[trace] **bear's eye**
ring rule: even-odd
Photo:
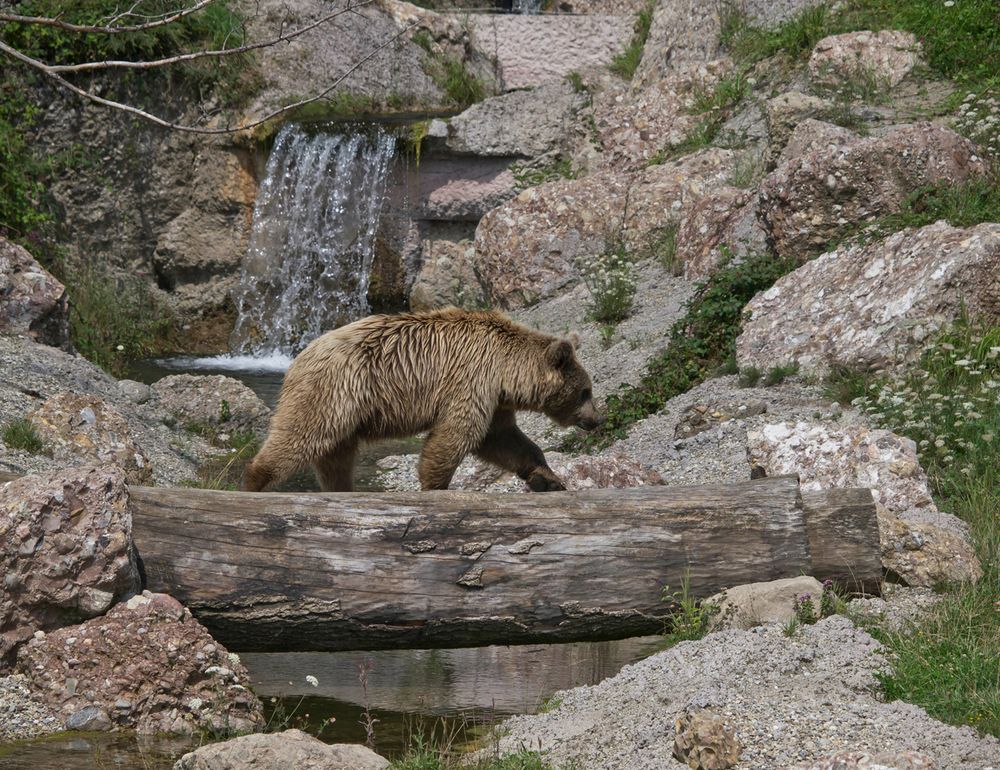
[[[587,388],[582,391],[581,396],[581,401],[586,401],[592,399],[592,392],[590,388]]]

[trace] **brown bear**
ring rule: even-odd
[[[546,463],[542,451],[515,425],[516,410],[542,411],[560,425],[593,429],[603,422],[593,403],[590,377],[577,361],[572,341],[546,335],[517,324],[497,312],[474,312],[448,308],[424,313],[370,316],[320,336],[299,353],[287,372],[266,441],[245,472],[242,488],[254,492],[283,480],[305,464],[313,465],[323,491],[351,491],[355,456],[359,441],[408,436],[428,431],[417,467],[421,489],[446,489],[458,465],[469,452],[523,478],[535,492],[565,489]]]

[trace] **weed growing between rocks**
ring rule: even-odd
[[[967,95],[958,109],[958,116],[955,122],[956,130],[980,145],[985,152],[1000,162],[1000,100],[995,92],[986,91],[981,93],[972,92]]]
[[[663,649],[669,648],[682,641],[691,641],[703,638],[708,632],[709,619],[719,610],[716,606],[707,602],[699,602],[690,595],[690,576],[686,573],[682,579],[680,590],[671,591],[669,586],[664,586],[661,595],[662,600],[671,603],[676,609],[670,620],[669,628],[665,631]]]
[[[9,448],[22,450],[34,454],[40,453],[43,448],[43,443],[34,426],[27,418],[18,418],[7,423],[4,428],[2,434],[3,443]]]
[[[515,189],[520,190],[563,179],[577,179],[577,173],[572,164],[572,160],[567,157],[558,157],[548,163],[539,165],[528,162],[516,162],[510,165],[510,170],[514,178]]]
[[[733,73],[720,79],[711,90],[698,87],[693,92],[694,99],[690,112],[694,114],[717,113],[730,109],[739,103],[750,90],[751,83],[748,78],[748,69],[741,68]]]
[[[571,437],[563,444],[563,451],[597,451],[624,437],[632,424],[656,412],[670,399],[708,378],[734,356],[736,339],[740,331],[743,308],[748,301],[795,267],[794,262],[767,255],[753,255],[736,264],[728,263],[699,285],[686,307],[685,315],[674,324],[668,334],[668,343],[664,351],[650,360],[645,374],[637,385],[624,386],[607,398],[605,404],[606,422],[595,431]]]
[[[611,71],[619,75],[626,80],[631,80],[641,60],[645,43],[649,35],[656,3],[652,1],[646,4],[639,12],[635,23],[633,37],[624,51],[613,58],[609,67]]]
[[[875,233],[888,234],[910,227],[922,227],[942,219],[956,227],[969,227],[985,222],[1000,222],[1000,187],[991,179],[974,179],[964,184],[924,187],[914,191],[905,200],[899,212],[882,218],[872,227]]]
[[[209,460],[199,468],[197,479],[184,482],[182,485],[197,488],[233,491],[237,489],[246,466],[259,451],[261,444],[260,439],[251,432],[237,432],[221,442],[215,429],[198,426],[185,426],[189,431],[201,435],[214,444],[223,446],[229,450],[225,455]]]
[[[793,376],[798,373],[799,369],[798,364],[791,364],[787,365],[777,365],[769,369],[765,375],[762,383],[767,387],[769,387],[780,384],[785,381],[788,377]]]
[[[857,393],[852,403],[867,412],[877,423],[917,442],[921,463],[928,473],[939,508],[955,513],[968,523],[985,574],[978,583],[953,586],[931,612],[913,628],[897,631],[870,629],[889,648],[893,669],[880,678],[887,699],[914,702],[942,721],[970,725],[994,735],[1000,734],[1000,487],[997,443],[1000,439],[1000,328],[964,319],[932,340],[917,365],[906,375],[891,377],[838,373],[827,388],[844,396]]]
[[[584,262],[580,266],[584,282],[591,294],[590,319],[606,327],[613,327],[628,316],[632,308],[636,288],[633,263],[622,244],[608,249],[605,253],[591,258]]]

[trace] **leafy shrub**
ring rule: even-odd
[[[636,289],[632,261],[626,253],[624,247],[619,246],[580,264],[584,281],[591,294],[590,319],[599,323],[611,325],[617,324],[628,316],[631,310]]]

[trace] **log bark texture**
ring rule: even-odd
[[[795,477],[781,477],[737,484],[511,495],[459,492],[296,494],[219,492],[193,489],[132,488],[134,535],[148,589],[174,595],[232,651],[322,651],[400,647],[444,647],[607,639],[661,632],[673,608],[661,599],[664,586],[676,591],[687,575],[692,595],[702,598],[728,586],[813,573],[818,564],[824,577],[875,585],[881,575],[875,508],[868,490],[809,495],[805,506]],[[806,528],[811,519],[818,532],[812,537]]]

